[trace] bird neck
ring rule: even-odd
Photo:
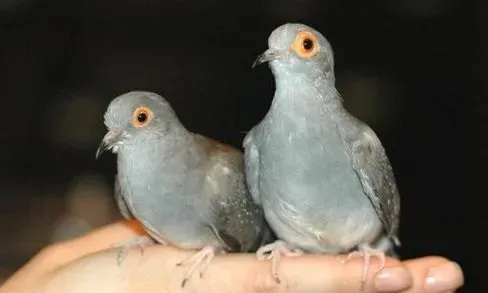
[[[280,111],[287,110],[288,111],[301,112],[305,111],[311,114],[314,110],[323,111],[324,107],[331,108],[342,108],[342,99],[338,93],[334,85],[335,81],[325,76],[320,76],[316,78],[311,78],[305,74],[294,74],[283,73],[275,77],[276,88],[271,108],[272,110],[276,109]]]
[[[151,174],[156,168],[159,173],[162,169],[167,168],[172,172],[177,172],[186,167],[185,163],[192,164],[196,164],[201,156],[202,150],[194,142],[191,133],[185,130],[174,133],[167,133],[162,137],[156,138],[152,141],[146,141],[143,147],[137,144],[124,146],[118,155],[118,161],[119,167],[123,168],[127,167],[136,170],[141,174]]]

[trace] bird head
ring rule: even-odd
[[[114,153],[118,152],[120,148],[129,145],[133,146],[139,144],[151,142],[164,136],[170,128],[179,122],[173,110],[168,102],[162,97],[154,93],[142,91],[132,91],[119,96],[112,100],[107,109],[104,115],[104,123],[108,131],[104,137],[96,153],[97,158],[106,150],[110,150]]]
[[[321,33],[306,25],[297,23],[287,23],[276,28],[270,35],[268,39],[268,49],[257,57],[253,64],[253,67],[266,62],[269,62],[271,68],[275,74],[298,74],[302,73],[313,78],[320,77],[325,77],[330,79],[334,79],[334,65],[333,52],[331,46],[325,37]]]

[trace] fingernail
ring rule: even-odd
[[[375,288],[377,292],[394,292],[398,291],[403,290],[409,287],[413,284],[412,276],[410,274],[405,268],[401,267],[391,267],[389,268],[385,268],[380,272],[377,275],[374,282],[375,284]]]
[[[462,270],[458,264],[454,262],[449,262],[444,264],[434,267],[430,269],[427,276],[425,280],[425,286],[426,292],[431,293],[441,293],[446,292],[453,291],[463,285],[464,279],[463,275]]]

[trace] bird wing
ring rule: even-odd
[[[207,138],[206,137],[207,144],[208,162],[205,169],[204,192],[205,196],[209,199],[210,205],[214,216],[210,224],[219,241],[224,244],[231,251],[247,251],[253,246],[263,232],[263,226],[264,218],[261,209],[255,205],[250,194],[245,182],[244,167],[244,158],[242,153],[236,149],[232,147]]]
[[[399,243],[396,234],[399,226],[400,206],[400,199],[393,171],[391,165],[384,149],[380,141],[372,129],[364,123],[358,119],[354,118],[350,120],[355,126],[343,129],[353,129],[347,133],[345,139],[349,147],[353,168],[361,182],[364,191],[371,202],[384,226],[388,236],[393,238],[398,245]]]
[[[259,186],[259,153],[256,145],[253,140],[253,128],[245,137],[243,142],[245,161],[245,165],[246,181],[252,197],[256,204],[260,205]]]
[[[122,190],[121,189],[118,181],[118,177],[116,175],[114,185],[114,194],[116,202],[117,205],[121,213],[124,218],[129,220],[134,218],[129,210],[127,205],[122,194]]]

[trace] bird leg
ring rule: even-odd
[[[400,257],[396,251],[395,247],[400,246],[400,243],[397,237],[389,237],[385,235],[384,235],[371,247],[375,250],[379,250],[384,252],[386,256],[390,256],[394,258],[400,259]]]
[[[293,257],[302,255],[303,251],[292,247],[290,244],[281,240],[278,240],[274,242],[263,246],[258,249],[256,253],[257,260],[264,260],[265,258],[272,261],[271,273],[276,282],[279,283],[281,282],[278,274],[277,268],[282,254],[288,257]]]
[[[385,263],[385,254],[382,250],[378,249],[371,248],[368,244],[362,244],[358,246],[358,250],[352,252],[348,254],[344,262],[345,263],[351,259],[359,257],[363,257],[364,261],[362,276],[361,283],[361,287],[360,291],[363,292],[368,273],[369,268],[371,264],[371,257],[375,256],[379,258],[380,262],[380,268],[377,272],[383,270]]]
[[[198,267],[200,267],[200,279],[203,275],[203,273],[210,263],[215,256],[219,253],[224,253],[224,251],[221,247],[214,245],[207,245],[198,252],[194,254],[185,260],[177,264],[177,266],[181,266],[191,264],[190,268],[185,275],[181,285],[182,289]]]
[[[119,266],[122,262],[125,256],[125,254],[127,250],[135,247],[139,247],[141,251],[141,256],[144,252],[144,248],[149,246],[156,243],[155,242],[149,235],[139,235],[124,241],[120,242],[116,244],[112,245],[112,247],[118,248],[117,258],[117,262]],[[166,243],[162,243],[163,245]]]

